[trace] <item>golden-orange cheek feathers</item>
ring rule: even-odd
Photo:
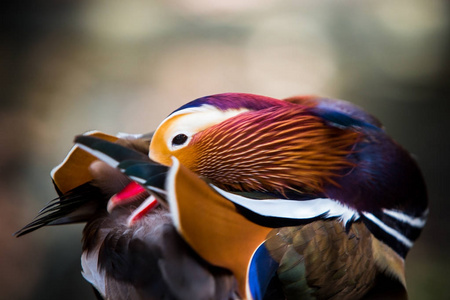
[[[150,159],[151,159],[162,164],[167,166],[171,166],[172,162],[171,163],[170,156],[172,155],[165,142],[166,141],[160,141],[156,142],[155,136],[152,140],[150,147],[149,154]]]
[[[172,156],[176,157],[182,164],[190,169],[195,169],[194,164],[196,156],[196,152],[191,145],[187,145],[181,149],[169,149],[168,141],[170,141],[170,137],[165,138],[165,136],[162,132],[156,131],[151,143],[149,151],[149,157],[154,161],[167,166],[172,166]]]
[[[211,106],[207,106],[202,108],[186,109],[186,111],[179,111],[174,113],[164,120],[155,132],[150,146],[149,157],[155,161],[168,166],[172,164],[171,156],[175,156],[185,166],[192,170],[196,170],[195,163],[198,157],[194,156],[199,152],[191,148],[196,144],[191,142],[195,136],[206,129],[225,121],[244,112],[248,111],[248,109],[232,109],[223,111]],[[185,139],[180,143],[175,143],[177,135],[183,135]]]
[[[334,183],[334,177],[338,175],[342,169],[353,166],[346,158],[359,138],[359,133],[352,130],[345,130],[328,126],[319,118],[311,115],[300,109],[294,110],[288,106],[274,109],[244,112],[198,131],[188,130],[183,126],[183,115],[174,116],[162,123],[155,133],[150,148],[150,159],[170,167],[172,163],[171,157],[175,156],[185,167],[220,186],[243,191],[253,190],[275,192],[283,194],[288,190],[296,190],[300,187],[303,192],[321,192],[324,183]],[[185,145],[174,147],[171,143],[174,136],[182,131],[190,136]]]
[[[167,166],[171,166],[172,162],[171,157],[174,156],[176,151],[171,150],[169,147],[171,136],[176,129],[174,124],[176,124],[176,120],[182,117],[182,115],[173,117],[170,121],[163,122],[160,126],[155,132],[152,138],[149,151],[149,155],[150,159]]]

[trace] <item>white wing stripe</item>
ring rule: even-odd
[[[413,227],[419,228],[423,228],[425,226],[428,212],[428,210],[427,209],[421,217],[412,217],[399,211],[395,210],[393,210],[383,209],[383,213],[391,217],[404,223],[406,223]]]
[[[266,199],[261,200],[248,198],[225,191],[213,185],[211,185],[217,192],[232,202],[244,207],[251,211],[263,216],[272,217],[296,219],[311,219],[323,215],[327,218],[339,217],[341,219],[346,223],[351,220],[355,220],[359,218],[358,212],[334,200],[327,198],[320,198],[309,200]]]
[[[395,238],[407,247],[410,248],[413,246],[413,242],[403,235],[397,231],[390,227],[385,224],[380,220],[372,214],[367,212],[363,212],[363,215],[368,219],[374,223],[381,229],[387,233]]]

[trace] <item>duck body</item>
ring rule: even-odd
[[[89,173],[88,180],[78,180],[101,190],[102,201],[87,201],[97,205],[84,230],[83,267],[85,276],[105,297],[112,294],[107,288],[124,284],[127,295],[137,299],[160,299],[166,290],[175,300],[191,294],[191,299],[387,299],[407,299],[404,269],[405,257],[425,224],[428,213],[426,187],[419,168],[410,154],[388,136],[377,119],[359,108],[345,101],[314,97],[296,97],[280,100],[256,95],[231,93],[214,95],[197,99],[177,109],[164,120],[150,138],[137,137],[139,146],[132,146],[133,142],[88,135],[76,137],[77,151],[90,158],[80,165]],[[143,189],[114,209],[108,212],[108,200],[133,182],[139,184]],[[169,266],[177,266],[198,266],[198,274],[189,278],[209,278],[204,285],[197,285],[171,272]],[[171,287],[171,280],[188,282],[183,289]],[[68,159],[61,169],[72,170]],[[58,217],[66,217],[68,212],[60,210]],[[148,208],[156,202],[160,204],[156,209]],[[62,198],[74,191],[62,192]],[[145,266],[146,273],[135,265]],[[193,291],[200,293],[192,298]],[[146,202],[149,197],[156,201]]]

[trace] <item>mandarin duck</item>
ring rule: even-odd
[[[406,299],[405,257],[425,225],[428,212],[426,188],[420,170],[411,155],[388,136],[378,120],[358,107],[345,101],[314,97],[295,97],[281,100],[249,94],[229,93],[204,97],[185,104],[167,117],[150,137],[114,138],[97,133],[77,136],[72,154],[52,173],[60,198],[46,207],[39,218],[18,233],[23,234],[42,226],[77,221],[88,221],[84,233],[83,273],[103,297],[114,299],[112,291],[125,284],[130,295],[144,299],[162,298],[166,295],[178,299],[392,299]],[[98,189],[93,200],[85,191],[86,187]],[[61,191],[60,185],[66,181],[71,183]],[[198,283],[202,275],[209,280]],[[193,275],[182,277],[184,271]],[[179,272],[172,271],[180,264]],[[140,147],[132,145],[139,141]]]

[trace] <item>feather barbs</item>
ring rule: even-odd
[[[291,107],[277,107],[256,111],[251,111],[240,114],[194,135],[190,144],[185,150],[186,154],[180,155],[179,161],[195,172],[207,178],[220,186],[234,190],[247,191],[253,190],[279,193],[283,194],[289,190],[305,192],[321,192],[325,183],[335,184],[333,178],[340,175],[341,170],[353,166],[346,156],[352,152],[352,147],[360,139],[360,134],[356,130],[338,128],[327,125],[318,117],[308,113],[307,109],[300,106],[295,109]]]
[[[232,109],[225,111],[220,111],[210,105],[204,105],[200,107],[187,108],[183,110],[177,111],[164,120],[155,132],[150,147],[150,158],[162,164],[167,165],[171,165],[171,156],[174,155],[182,150],[184,151],[185,146],[188,145],[194,135],[212,126],[248,110],[244,108],[238,109]],[[180,134],[185,136],[182,144],[175,144],[174,142]]]

